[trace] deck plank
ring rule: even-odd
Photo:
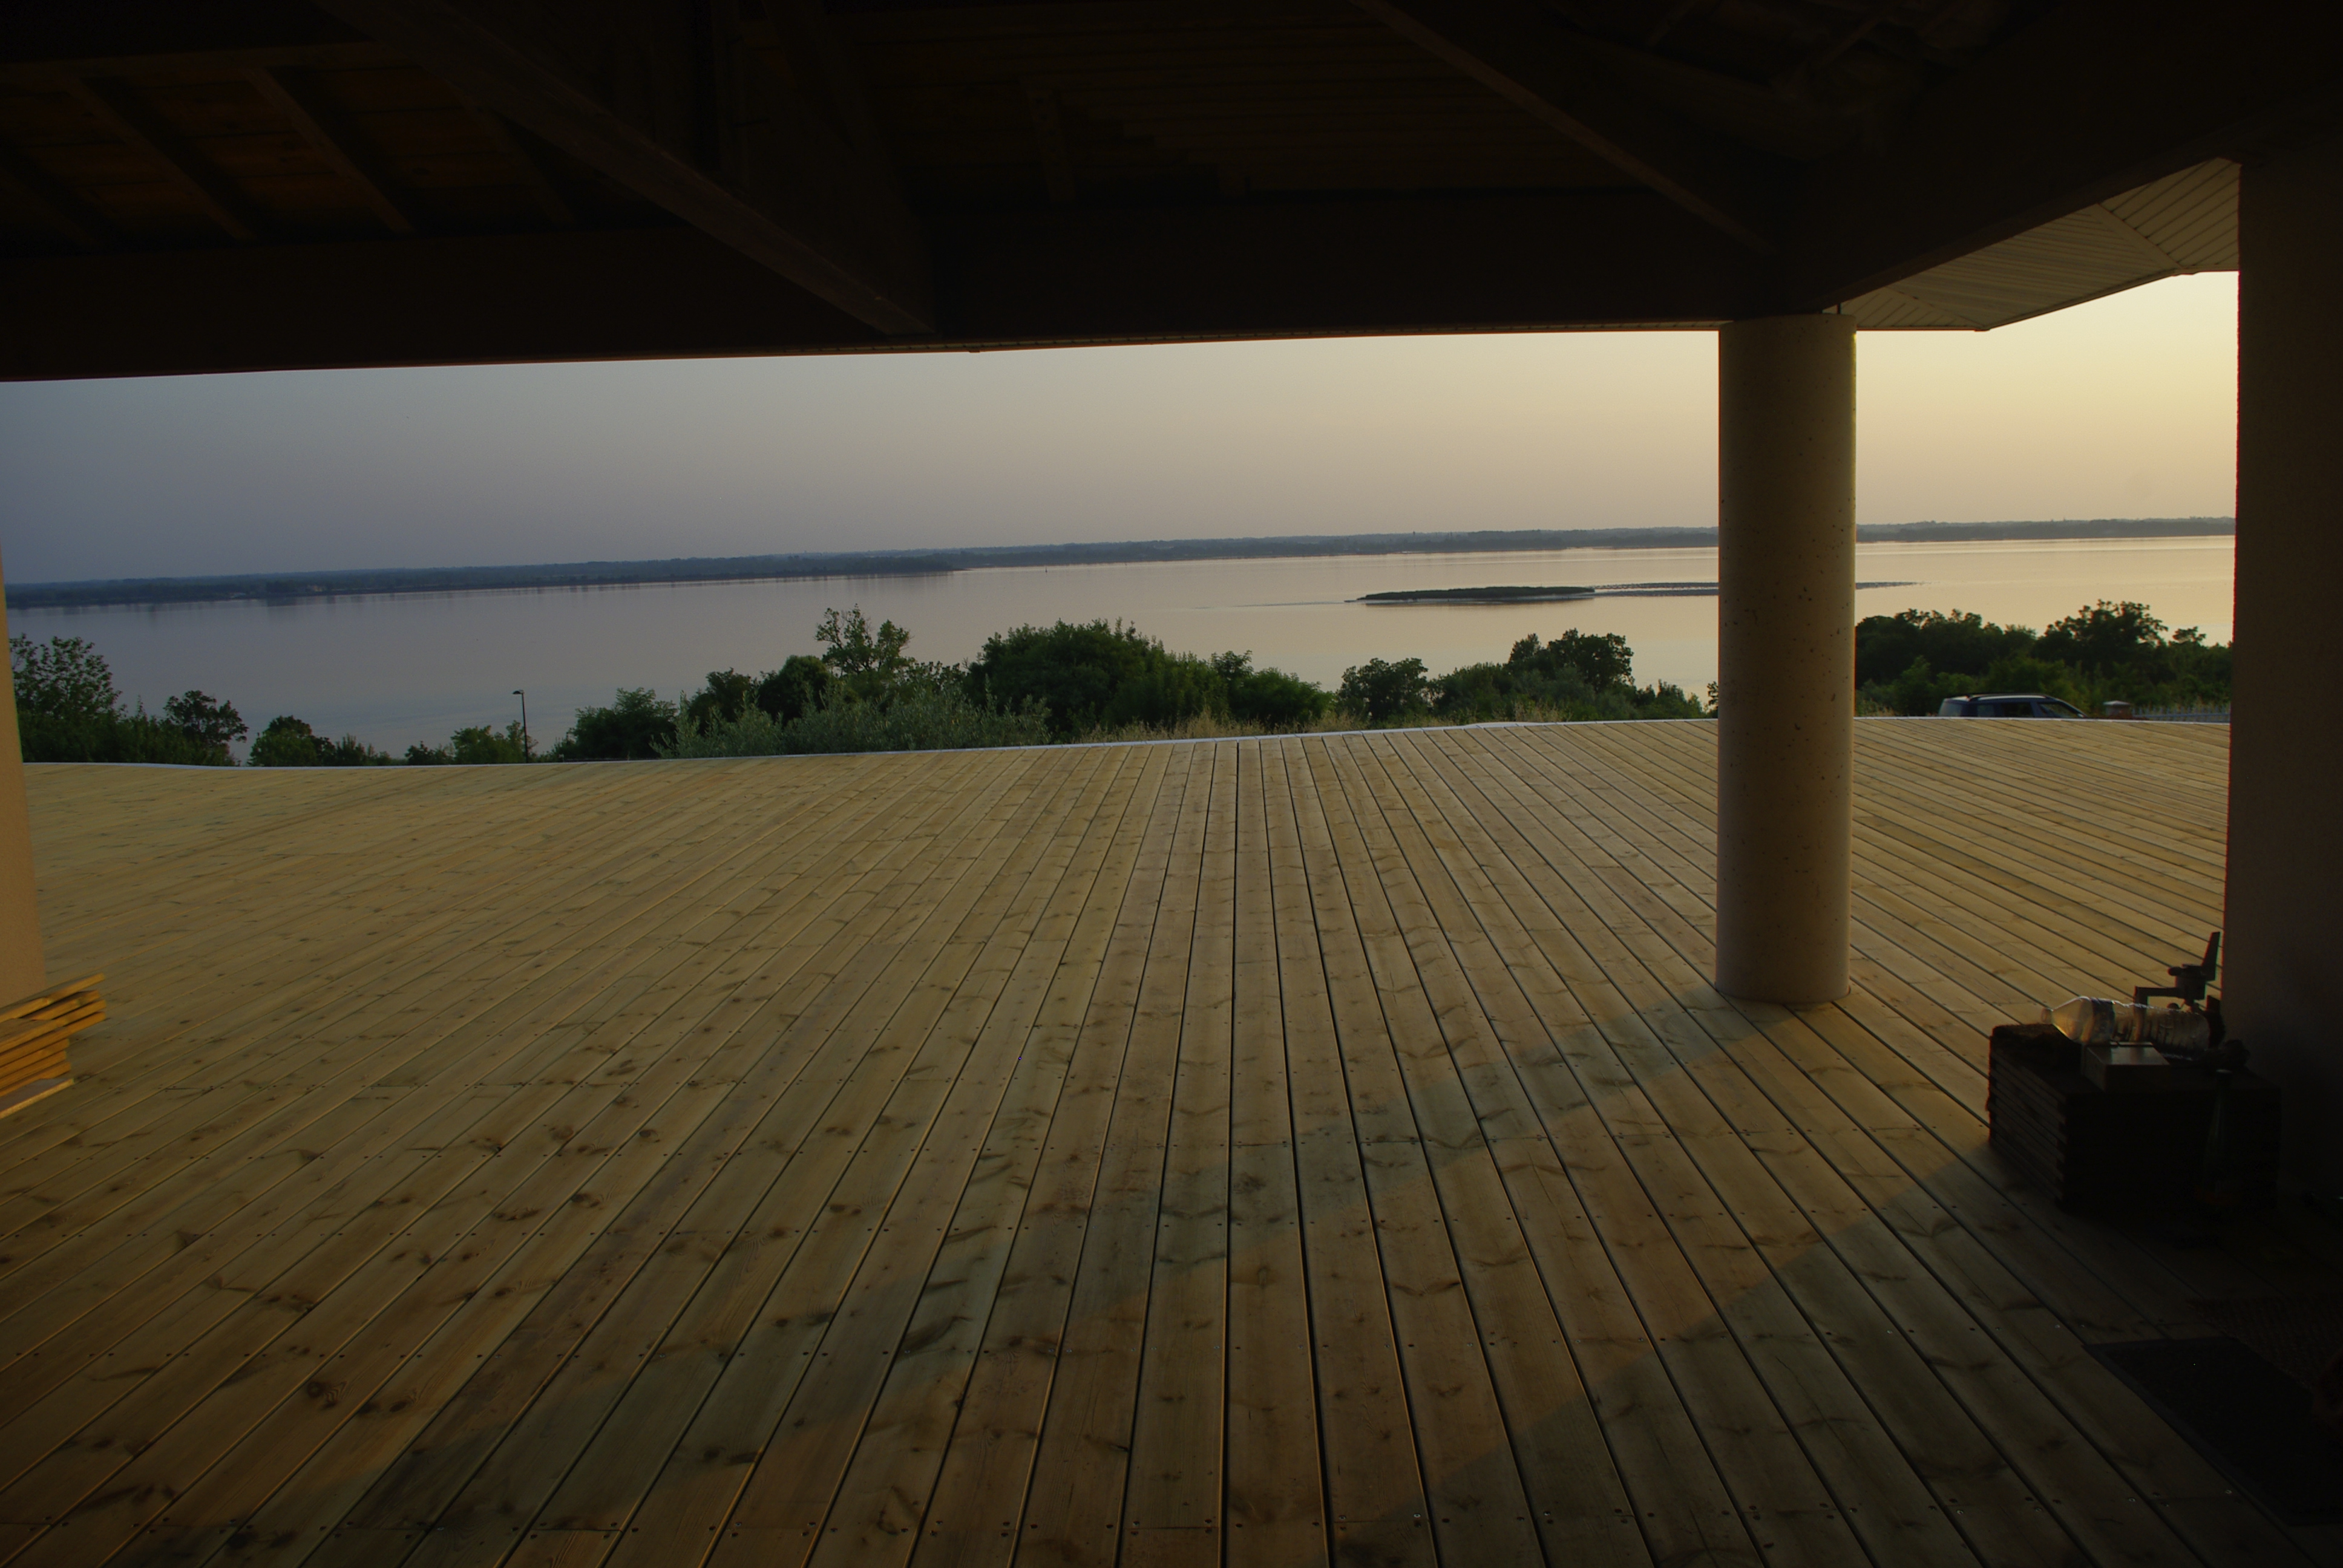
[[[1983,1030],[2044,1000],[2158,973],[2219,918],[2227,738],[2217,727],[1863,721],[1857,726],[1855,989],[1840,1004],[1790,1012],[1713,991],[1714,728],[1697,723],[1523,727],[1041,750],[535,769],[226,774],[42,765],[28,770],[53,966],[108,970],[110,1018],[77,1043],[78,1084],[0,1124],[0,1560],[15,1565],[854,1563],[2334,1563],[2339,1534],[2270,1522],[2087,1353],[2093,1342],[2203,1332],[2191,1301],[2343,1285],[2343,1252],[2258,1220],[2200,1252],[2056,1211],[1986,1144]]]

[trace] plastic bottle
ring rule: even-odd
[[[2070,1040],[2083,1045],[2143,1044],[2200,1054],[2211,1044],[2210,1021],[2202,1011],[2175,1007],[2160,1009],[2126,1001],[2077,997],[2047,1010],[2047,1020]]]

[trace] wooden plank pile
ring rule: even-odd
[[[104,1020],[105,1008],[97,988],[104,975],[92,974],[61,985],[52,986],[0,1009],[0,1116],[6,1115],[71,1084],[66,1044],[73,1035]]]

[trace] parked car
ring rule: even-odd
[[[2038,693],[2035,694],[1992,694],[1947,698],[1939,705],[1938,717],[2081,719],[2087,717],[2077,707],[2060,699]]]

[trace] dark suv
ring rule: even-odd
[[[2081,719],[2087,716],[2070,703],[2041,694],[1992,694],[1947,698],[1939,705],[1938,717]]]

